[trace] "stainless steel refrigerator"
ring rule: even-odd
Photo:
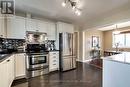
[[[59,63],[60,67],[60,71],[65,71],[73,69],[77,68],[76,67],[76,52],[75,47],[76,49],[74,41],[75,39],[75,35],[71,33],[60,33],[59,36],[59,51],[60,49],[59,54],[60,52],[59,57],[59,61],[60,59]]]

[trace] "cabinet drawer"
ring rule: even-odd
[[[50,62],[50,64],[55,63],[59,62],[58,61],[58,59],[51,59]]]
[[[55,56],[53,55],[58,56],[59,56],[59,52],[50,52],[50,54],[49,52],[50,56]]]
[[[54,55],[49,57],[51,58],[49,59],[57,59],[59,57]]]
[[[58,68],[58,63],[52,63],[51,65],[50,63],[50,68]]]

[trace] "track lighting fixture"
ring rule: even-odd
[[[77,0],[65,0],[62,2],[62,6],[65,7],[66,7],[66,4],[69,3],[71,5],[72,9],[75,13],[76,15],[80,16],[82,12],[80,11],[82,10],[77,7],[78,2],[75,1]]]

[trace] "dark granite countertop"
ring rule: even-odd
[[[48,52],[58,51],[60,50],[48,50],[50,51],[45,51]]]
[[[27,52],[24,51],[19,51],[15,52],[7,54],[0,54],[0,63],[9,57],[14,54],[25,53]],[[49,52],[58,51],[60,50],[52,50],[48,51],[44,51],[47,52]]]
[[[15,52],[9,53],[0,54],[0,63],[5,60],[9,57],[14,54],[25,53],[27,52],[24,51],[19,51]]]
[[[2,62],[12,55],[13,54],[0,54],[0,64]]]

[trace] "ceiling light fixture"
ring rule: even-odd
[[[65,7],[66,5],[66,3],[64,2],[62,2],[62,6]]]
[[[116,23],[116,28],[114,32],[112,33],[116,34],[120,34],[120,31],[116,30],[118,29],[118,27]]]
[[[65,7],[67,3],[71,3],[70,4],[72,8],[72,9],[76,15],[80,16],[82,12],[81,13],[81,9],[79,9],[77,5],[79,3],[75,0],[64,0],[64,2],[62,2],[62,6]]]

